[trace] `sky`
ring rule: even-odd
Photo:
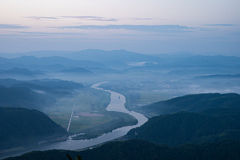
[[[240,54],[240,0],[154,0],[0,0],[0,52],[11,53],[43,50],[76,51],[90,49],[116,50],[123,49],[140,53],[150,54],[186,51],[197,53],[219,53],[228,55],[235,54]]]

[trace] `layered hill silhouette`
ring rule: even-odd
[[[97,76],[97,75],[90,71],[86,69],[79,67],[75,67],[77,68],[65,69],[60,71],[60,73],[66,73],[71,74],[78,75],[82,76],[80,75],[84,76],[82,75],[91,76]]]
[[[0,107],[19,107],[42,110],[41,109],[42,106],[46,107],[52,105],[56,102],[56,97],[63,96],[71,95],[74,89],[82,89],[84,85],[74,82],[55,79],[32,80],[30,81],[21,81],[13,79],[0,79]]]
[[[67,158],[66,154],[68,154],[74,158],[80,155],[83,160],[92,160],[96,159],[101,160],[132,160],[136,159],[141,160],[153,160],[157,159],[170,160],[197,160],[216,159],[220,160],[231,159],[240,159],[240,141],[235,141],[231,140],[212,143],[207,143],[199,145],[194,145],[190,144],[179,146],[171,147],[164,145],[160,145],[141,140],[128,140],[130,141],[116,142],[111,142],[94,149],[81,151],[79,152],[74,151],[58,150],[51,150],[42,152],[40,151],[31,152],[18,157],[7,158],[6,160],[40,160],[65,159]]]
[[[141,108],[143,112],[148,113],[164,114],[177,112],[182,111],[187,111],[191,112],[200,111],[209,108],[216,108],[214,107],[221,108],[240,108],[240,95],[233,93],[226,94],[222,94],[214,93],[215,94],[209,93],[211,94],[202,94],[188,95],[167,100],[158,102],[148,105],[144,106]]]
[[[0,107],[20,107],[34,109],[41,109],[42,106],[47,106],[55,103],[55,99],[52,97],[47,96],[49,95],[38,93],[29,89],[30,88],[22,87],[1,87],[0,85]]]
[[[200,76],[193,77],[196,79],[225,79],[223,78],[228,79],[240,79],[240,74],[216,74],[214,75]]]
[[[20,68],[16,67],[8,70],[0,70],[0,75],[3,76],[8,76],[6,75],[15,76],[23,76],[34,77],[38,75],[43,75],[44,73],[40,71],[31,71],[25,68]]]
[[[62,127],[54,122],[47,116],[41,112],[36,110],[32,110],[21,108],[0,107],[0,125],[1,123],[0,132],[0,140],[1,144],[0,146],[0,150],[5,149],[16,147],[18,147],[40,142],[41,141],[47,140],[47,139],[61,136],[65,136],[66,132]]]
[[[206,110],[200,113],[180,112],[172,114],[168,114],[151,118],[142,126],[138,128],[131,130],[125,137],[129,139],[141,139],[160,144],[164,144],[172,146],[184,144],[188,143],[201,144],[199,143],[215,142],[226,139],[235,139],[240,140],[240,110],[232,109],[227,109],[217,108]]]
[[[138,128],[133,129],[129,131],[125,138],[132,139],[141,139],[149,141],[154,143],[165,144],[172,146],[184,144],[189,143],[195,143],[197,144],[209,142],[214,142],[226,139],[240,139],[240,104],[239,106],[240,99],[240,95],[231,93],[233,94],[206,94],[188,95],[181,97],[175,98],[170,100],[158,102],[147,106],[142,107],[146,110],[151,112],[155,111],[162,115],[151,118],[145,124]]]

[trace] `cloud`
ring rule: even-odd
[[[131,18],[127,18],[131,20],[141,21],[152,20],[156,20],[156,18],[142,18],[133,17]],[[167,19],[163,19],[157,18],[159,20],[169,20]]]
[[[86,34],[80,33],[75,33],[69,32],[65,33],[61,32],[18,32],[24,35],[31,36],[43,36],[58,35],[84,35]]]
[[[64,18],[71,18],[83,20],[99,21],[119,21],[119,19],[109,18],[100,17],[96,16],[61,16]]]
[[[13,34],[0,34],[0,37],[26,37],[24,38],[31,37],[58,37],[59,39],[59,36],[65,37],[65,38],[70,36],[71,37],[76,36],[80,37],[79,36],[83,37],[81,36],[87,36],[86,34],[82,33],[77,33],[69,32],[65,33],[61,32],[20,32],[18,31]]]
[[[216,28],[197,28],[201,31],[215,31],[219,29]]]
[[[198,39],[209,40],[226,40],[230,38],[228,37],[203,37],[205,38],[200,38]]]
[[[42,17],[32,16],[28,16],[30,17],[25,17],[28,18],[36,20],[47,19],[53,20],[58,19],[57,17]]]
[[[132,20],[155,20],[152,18],[129,18]]]
[[[70,28],[78,29],[89,30],[108,30],[112,29],[117,30],[123,29],[124,30],[133,30],[137,31],[154,32],[168,32],[166,33],[173,32],[179,32],[177,33],[186,32],[190,32],[191,29],[195,29],[197,28],[183,26],[175,25],[108,25],[104,26],[94,25],[84,25],[80,26],[69,26],[57,27],[61,29]]]
[[[96,16],[68,16],[52,17],[43,17],[33,16],[29,16],[24,18],[28,18],[36,20],[47,19],[51,20],[55,20],[61,18],[69,18],[83,20],[98,21],[111,21],[111,22],[115,21],[119,21],[119,19],[109,18],[100,17]]]
[[[208,24],[205,26],[236,26],[233,24]]]
[[[29,27],[17,25],[7,24],[0,24],[0,28],[9,29],[20,29],[29,28]]]

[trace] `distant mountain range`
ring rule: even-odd
[[[229,74],[215,74],[217,75],[213,75],[201,76],[197,76],[193,78],[198,79],[221,79],[225,78],[230,79],[237,79],[235,78],[239,79],[240,78],[240,74],[231,74],[233,75]]]
[[[15,68],[7,70],[0,70],[0,75],[3,76],[9,76],[7,75],[14,76],[21,76],[34,77],[38,75],[43,75],[44,73],[45,72],[37,71],[31,71],[25,68],[19,68],[15,67]]]
[[[163,62],[161,58],[154,56],[150,55],[146,55],[138,53],[128,51],[124,50],[119,50],[107,51],[95,49],[89,49],[85,50],[73,52],[69,51],[70,52],[58,51],[35,51],[23,53],[14,54],[12,54],[17,56],[11,56],[13,57],[19,57],[23,55],[33,56],[40,57],[46,57],[59,56],[68,58],[76,60],[89,60],[99,62],[110,61],[114,61],[116,60],[124,62],[135,62],[150,61]]]
[[[79,67],[76,68],[66,69],[59,71],[61,73],[65,73],[77,75],[82,76],[80,75],[85,76],[83,75],[88,76],[97,76],[97,75],[90,71],[86,69]]]
[[[57,56],[69,58],[75,60],[89,60],[99,62],[114,61],[119,60],[117,61],[128,62],[153,62],[172,64],[196,65],[214,65],[218,64],[225,65],[230,65],[239,64],[240,57],[232,56],[228,56],[218,55],[214,54],[213,56],[201,55],[197,55],[193,53],[189,52],[183,52],[164,54],[158,54],[152,55],[136,53],[137,52],[132,52],[124,50],[117,50],[107,51],[95,49],[86,49],[88,50],[76,51],[49,51],[45,50],[41,51],[31,51],[31,52],[7,54],[0,53],[0,56],[3,57],[13,58],[20,57],[24,55],[28,56],[43,57],[52,57]]]
[[[113,70],[120,70],[124,72],[138,72],[161,71],[170,75],[195,75],[224,74],[240,74],[240,57],[228,56],[215,56],[195,55],[191,54],[163,55],[148,55],[122,50],[107,51],[90,49],[76,52],[40,51],[17,54],[20,55],[25,55],[20,57],[9,59],[0,57],[0,67],[3,69],[11,69],[15,67],[28,69],[32,71],[34,70],[38,70],[50,72],[54,72],[63,70],[68,69],[80,67],[94,72],[91,68],[100,73],[118,73]],[[40,57],[42,58],[35,58]]]
[[[35,145],[42,141],[59,137],[60,136],[65,136],[67,132],[59,125],[52,121],[49,117],[42,113],[36,110],[30,110],[22,108],[21,108],[0,107],[0,125],[1,123],[0,132],[0,150],[23,146],[31,144],[35,144]]]
[[[186,57],[186,58],[180,61],[175,62],[175,64],[179,64],[192,65],[215,65],[219,64],[224,65],[234,65],[239,64],[240,60],[240,57],[232,56],[214,56],[195,55],[195,56]]]
[[[24,67],[31,66],[36,66],[34,65],[40,66],[38,65],[43,66],[63,65],[66,67],[70,67],[74,66],[81,67],[95,67],[108,68],[108,67],[98,62],[94,62],[89,60],[81,60],[83,61],[69,59],[64,57],[55,56],[53,57],[49,57],[37,58],[33,56],[23,56],[21,57],[9,59],[4,58],[0,58],[1,61],[0,64],[3,64],[11,66],[15,65],[16,67],[21,66],[26,66]]]

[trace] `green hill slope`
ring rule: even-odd
[[[41,112],[40,112],[36,110],[30,110],[22,108],[20,108],[0,107],[0,125],[1,123],[0,132],[0,150],[10,148],[28,145],[28,144],[37,142],[42,141],[48,138],[59,136],[63,136],[67,133],[66,132],[60,125],[58,125],[54,122],[47,116]]]

